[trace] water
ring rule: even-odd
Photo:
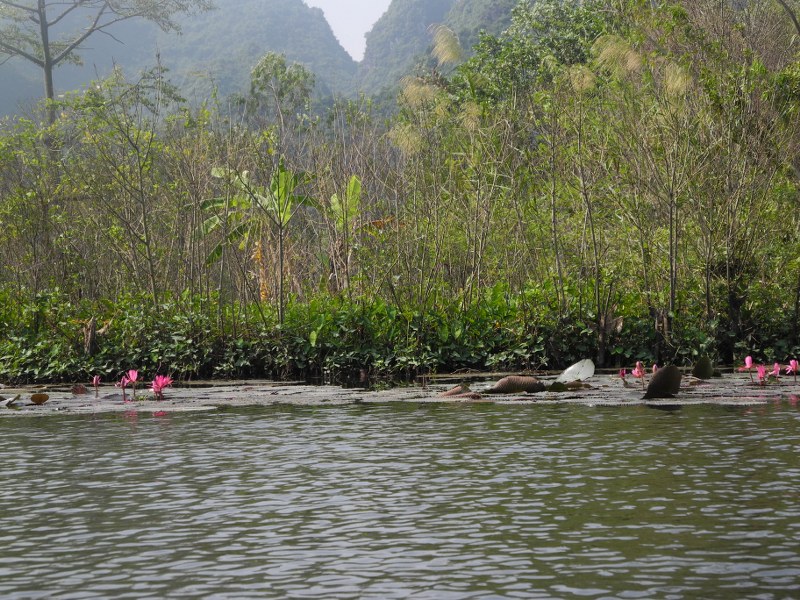
[[[783,598],[800,597],[800,410],[787,404],[749,408],[687,407],[673,413],[640,407],[610,408],[531,406],[395,404],[342,407],[264,408],[203,414],[78,416],[0,419],[0,597],[7,598],[454,598]]]

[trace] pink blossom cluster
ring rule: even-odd
[[[738,368],[738,372],[748,372],[752,381],[753,378],[752,371],[755,367],[760,385],[764,385],[769,377],[777,379],[780,377],[782,366],[777,362],[774,363],[772,370],[768,372],[766,366],[762,364],[755,365],[751,356],[746,356],[744,360],[744,364]],[[785,369],[786,374],[793,374],[796,383],[799,366],[797,359],[791,359]]]
[[[630,373],[633,377],[641,380],[642,384],[642,388],[644,389],[644,380],[646,373],[645,367],[641,361],[637,361],[634,368]],[[624,382],[628,372],[624,368],[619,371],[619,376]],[[654,363],[651,368],[652,373],[655,374],[659,369],[658,365]]]
[[[129,385],[133,391],[133,397],[135,400],[136,392],[136,384],[139,379],[139,372],[135,369],[130,369],[122,375],[121,379],[114,386],[121,388],[123,393],[123,401],[128,402],[126,390]],[[171,377],[163,375],[156,375],[151,384],[151,389],[157,400],[164,400],[164,389],[171,386],[174,381]],[[98,395],[101,379],[99,375],[95,375],[92,379],[92,384],[95,389],[95,394]]]

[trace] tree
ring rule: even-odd
[[[80,62],[81,45],[92,35],[99,32],[107,33],[118,22],[138,18],[148,19],[158,25],[163,31],[180,30],[174,15],[196,9],[205,10],[212,8],[211,0],[123,0],[118,2],[109,0],[0,0],[0,57],[18,57],[33,63],[43,71],[45,96],[49,101],[54,98],[53,72],[56,67],[65,62]],[[55,114],[52,108],[48,110],[48,120],[52,123]]]
[[[251,101],[255,104],[255,108],[263,107],[278,125],[282,140],[286,127],[286,119],[294,113],[295,117],[307,110],[315,83],[314,75],[304,65],[297,63],[288,64],[285,55],[273,52],[269,52],[263,56],[253,68],[251,74]]]

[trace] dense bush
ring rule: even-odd
[[[432,370],[558,368],[589,356],[601,366],[630,365],[639,360],[688,364],[701,353],[731,365],[747,354],[760,361],[784,361],[800,350],[800,119],[793,23],[784,4],[760,5],[762,19],[750,19],[741,2],[700,1],[671,3],[540,0],[519,2],[506,32],[484,38],[469,61],[457,65],[456,38],[438,29],[432,53],[439,65],[404,81],[397,115],[383,122],[367,99],[335,101],[321,118],[304,112],[307,80],[279,60],[267,61],[254,74],[253,98],[233,108],[182,106],[159,71],[128,82],[118,74],[81,94],[59,100],[51,123],[19,119],[0,126],[0,377],[5,381],[46,381],[115,375],[130,367],[182,377],[275,377],[347,382],[359,378],[407,379]],[[84,327],[95,317],[98,348],[84,349]]]

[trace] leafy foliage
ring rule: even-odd
[[[196,109],[180,104],[159,70],[131,83],[117,74],[86,93],[58,101],[53,125],[19,119],[0,128],[0,325],[0,378],[11,381],[45,381],[112,373],[131,367],[188,377],[227,376],[298,377],[346,382],[383,377],[406,378],[436,370],[558,368],[590,356],[598,365],[631,365],[637,360],[682,364],[706,354],[717,364],[738,362],[742,356],[783,361],[800,351],[800,131],[796,115],[794,29],[779,6],[762,5],[764,21],[751,20],[739,3],[562,2],[520,3],[508,31],[483,42],[473,59],[449,73],[451,37],[441,36],[439,62],[404,81],[397,117],[384,120],[367,98],[333,103],[323,119],[283,119],[266,111],[258,119],[210,104]]]

